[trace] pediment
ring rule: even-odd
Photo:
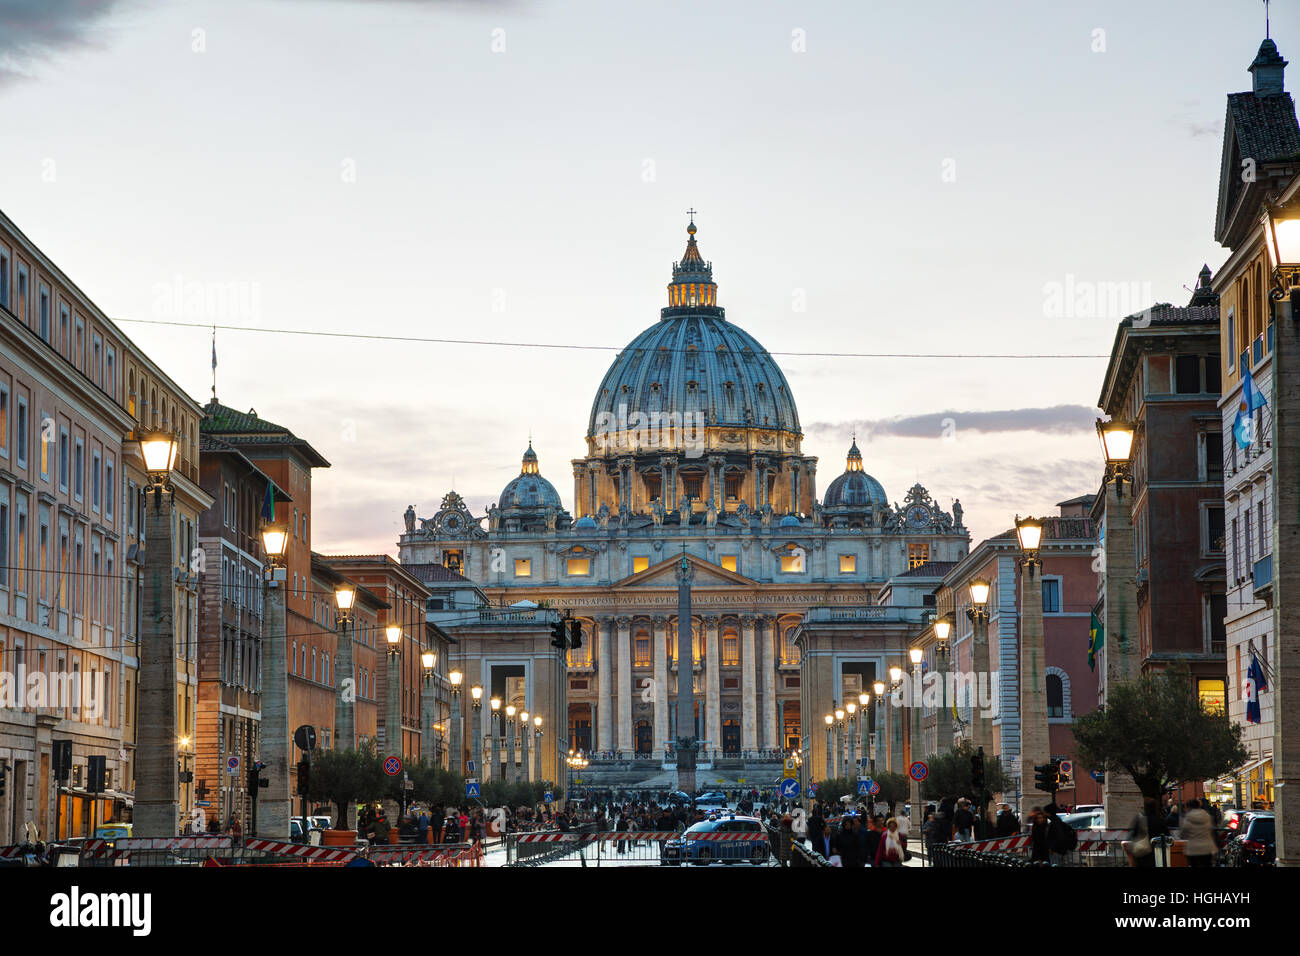
[[[730,571],[688,553],[686,557],[694,571],[691,588],[718,586],[756,586],[757,582],[739,573]],[[681,559],[680,554],[661,561],[644,570],[631,575],[613,583],[613,587],[677,587],[677,567]]]

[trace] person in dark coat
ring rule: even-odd
[[[1050,851],[1048,841],[1048,819],[1041,807],[1035,807],[1032,812],[1031,839],[1031,862],[1050,863]]]
[[[1009,805],[1004,804],[996,817],[995,837],[1002,838],[1016,836],[1020,830],[1020,823],[1014,812]]]
[[[846,816],[842,819],[839,830],[835,835],[832,841],[832,850],[840,856],[841,866],[847,868],[859,866],[859,844],[855,831],[856,818]]]

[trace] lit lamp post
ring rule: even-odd
[[[451,687],[451,707],[448,769],[455,775],[462,775],[464,768],[462,725],[460,706],[460,686],[463,680],[463,673],[458,670],[452,670],[449,675],[449,680]]]
[[[903,714],[895,711],[901,711],[901,706],[905,701],[900,694],[899,701],[900,706],[887,708],[889,771],[894,772],[904,772],[906,767],[896,767],[895,761],[901,764],[904,758]],[[902,683],[903,669],[896,665],[889,668],[891,696],[899,693]]]
[[[841,707],[836,707],[834,711],[835,721],[835,733],[834,776],[840,778],[845,776],[843,763],[844,757],[845,710]]]
[[[482,720],[481,716],[483,688],[476,684],[471,687],[472,711],[471,730],[472,760],[476,773],[485,777],[481,751],[482,741]]]
[[[1274,268],[1274,287],[1269,298],[1275,314],[1271,401],[1273,409],[1272,543],[1273,621],[1274,709],[1273,768],[1277,838],[1276,857],[1278,866],[1300,866],[1300,705],[1300,592],[1300,463],[1296,462],[1300,447],[1300,206],[1294,202],[1288,207],[1267,206],[1265,222]]]
[[[509,782],[514,782],[518,779],[515,758],[516,719],[517,708],[511,703],[505,707],[506,741],[507,755],[506,770],[502,778]]]
[[[139,651],[136,785],[133,832],[140,837],[163,838],[177,836],[179,820],[177,755],[176,638],[174,630],[174,594],[172,572],[175,559],[172,532],[174,492],[170,479],[177,453],[175,436],[154,430],[137,438],[148,481],[145,525],[146,545],[143,572],[143,608]]]
[[[1097,426],[1105,460],[1104,538],[1101,542],[1102,570],[1104,576],[1101,691],[1103,705],[1112,689],[1131,682],[1138,677],[1136,562],[1131,506],[1132,497],[1124,500],[1124,484],[1132,481],[1131,460],[1135,434],[1133,424],[1117,419],[1104,422],[1098,419]],[[1121,771],[1106,773],[1103,794],[1107,825],[1113,828],[1128,826],[1143,806],[1142,796],[1131,776]]]
[[[421,653],[421,662],[423,670],[423,683],[421,700],[423,736],[422,757],[436,764],[440,762],[441,739],[436,742],[430,738],[434,737],[430,731],[435,721],[437,707],[435,673],[437,653],[427,649]],[[440,726],[438,732],[441,737]]]
[[[354,700],[345,699],[356,695],[343,693],[343,681],[352,679],[355,672],[351,632],[351,628],[355,591],[352,587],[345,585],[335,588],[337,643],[335,669],[336,681],[334,725],[335,748],[344,749],[356,748],[355,711]]]
[[[920,782],[910,776],[910,765],[921,758],[922,748],[920,738],[921,693],[922,677],[921,673],[922,649],[915,647],[910,649],[909,655],[913,668],[913,684],[911,694],[908,724],[910,744],[910,753],[904,762],[911,781],[912,804],[911,821],[918,826],[923,816],[920,812]]]
[[[939,706],[936,716],[936,753],[940,753],[952,746],[953,732],[953,712],[955,705],[955,699],[950,699],[949,694],[951,683],[949,678],[952,668],[952,647],[950,641],[953,622],[951,616],[946,614],[934,620],[934,628],[936,643],[936,662],[938,666],[941,693]]]
[[[490,701],[490,720],[492,743],[492,779],[504,779],[503,768],[501,764],[501,741],[499,720],[502,703],[501,698],[493,697]]]
[[[823,775],[823,779],[828,779],[832,776],[834,763],[833,756],[834,715],[827,713],[824,718],[826,726],[826,752],[825,767]]]
[[[387,651],[387,718],[385,722],[385,745],[390,755],[403,756],[400,702],[402,676],[401,661],[402,628],[395,625],[390,625],[385,628]]]
[[[857,730],[855,725],[857,708],[856,702],[846,702],[845,709],[847,716],[847,750],[848,748],[846,778],[852,781],[857,777]]]
[[[1050,762],[1050,739],[1047,719],[1040,547],[1044,523],[1031,517],[1023,519],[1016,516],[1016,529],[1020,550],[1020,684],[1019,693],[1020,715],[1020,808],[1022,821],[1030,821],[1033,807],[1047,803],[1051,796],[1036,797],[1034,793],[1035,767]]]
[[[290,534],[285,527],[267,526],[261,533],[267,566],[264,572],[264,658],[261,704],[259,758],[264,764],[268,785],[262,795],[254,791],[253,798],[259,801],[255,836],[286,841],[290,838],[290,819],[292,815],[292,795],[290,782],[291,744],[288,707],[288,660],[284,582],[287,574],[284,564]]]
[[[542,757],[543,717],[540,715],[534,715],[533,719],[534,731],[534,768],[533,779],[541,782],[543,769],[542,764]]]
[[[978,682],[986,679],[991,680],[988,628],[989,623],[988,600],[991,589],[990,583],[984,578],[974,578],[969,584],[971,606],[967,612],[973,626],[972,653],[972,666],[978,688]],[[985,714],[977,699],[971,701],[972,713],[972,747],[977,751],[983,747],[988,754],[992,752],[992,732],[991,715]]]
[[[527,782],[530,776],[529,762],[530,758],[530,749],[529,714],[525,711],[521,711],[519,717],[520,761],[520,769],[517,779]]]
[[[880,751],[882,734],[885,724],[885,696],[886,686],[884,682],[879,680],[874,682],[873,687],[876,697],[875,727],[871,737],[870,759],[870,765],[873,777],[876,771],[876,763]],[[886,752],[886,766],[888,767],[888,756]]]

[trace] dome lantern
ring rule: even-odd
[[[704,260],[699,251],[695,236],[697,229],[693,221],[694,210],[690,210],[692,217],[687,229],[688,243],[682,259],[673,265],[673,279],[668,288],[670,309],[713,309],[717,307],[717,287],[712,278],[711,263]]]

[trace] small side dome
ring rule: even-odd
[[[598,527],[595,521],[591,516],[587,515],[580,518],[574,523],[574,529],[597,529]]]
[[[779,527],[797,527],[801,526],[801,521],[795,514],[788,514],[782,518],[779,524]]]

